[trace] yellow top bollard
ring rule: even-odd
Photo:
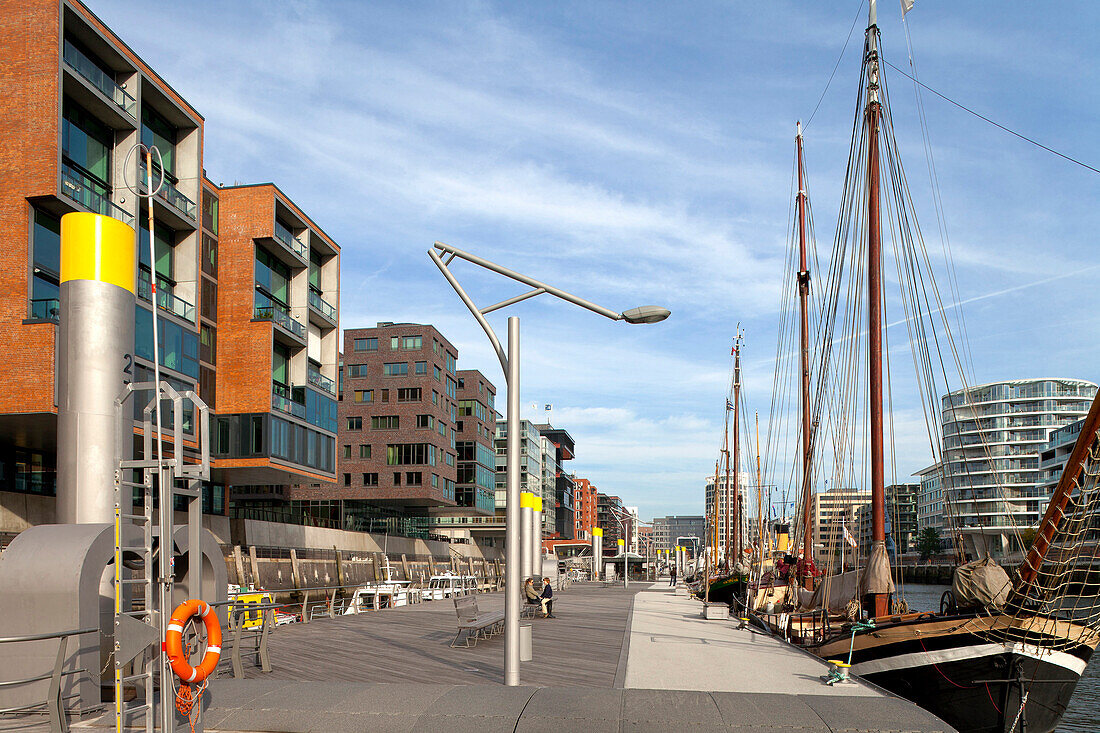
[[[98,214],[78,212],[64,215],[61,220],[61,283],[76,280],[93,280],[112,284],[135,293],[135,240],[133,228],[116,219]]]

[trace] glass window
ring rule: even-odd
[[[204,189],[202,197],[202,220],[203,226],[216,235],[218,234],[218,213],[219,201],[212,193]]]
[[[383,365],[383,376],[408,376],[408,362],[403,362],[401,363],[387,363]]]
[[[289,289],[290,271],[287,266],[261,247],[256,247],[255,283],[257,287],[285,308],[289,302]]]
[[[343,473],[343,486],[350,486],[351,482],[351,473]]]
[[[62,150],[69,163],[74,164],[83,178],[95,188],[99,194],[110,194],[110,153],[113,142],[113,131],[69,97],[63,99],[62,128]]]
[[[404,402],[421,401],[422,397],[422,392],[421,388],[418,387],[414,388],[399,388],[397,391],[397,402]]]
[[[363,364],[351,364],[349,367],[349,377],[356,378],[360,378],[368,376],[368,372],[367,365]]]
[[[359,444],[359,459],[367,459],[371,458],[371,445],[367,444]]]
[[[217,278],[217,252],[218,244],[217,239],[208,234],[204,233],[202,237],[202,272]]]
[[[289,349],[283,344],[275,343],[273,346],[272,371],[272,380],[284,386],[289,385],[290,358]]]
[[[371,430],[392,429],[399,429],[399,416],[375,416],[371,418]]]
[[[400,338],[397,336],[392,336],[390,340],[390,346],[391,350],[396,350],[399,348]]]
[[[407,336],[402,338],[402,348],[408,350],[418,350],[422,348],[422,337],[418,335],[413,336]]]
[[[174,275],[174,251],[176,232],[164,223],[154,220],[154,243],[156,262],[155,268],[158,279],[158,288],[166,284],[170,286],[175,284]],[[149,234],[147,226],[147,212],[140,217],[139,226],[139,263],[146,272],[150,271],[149,254]]]
[[[362,473],[363,483],[364,486],[378,486],[378,473]]]
[[[159,152],[166,172],[170,175],[174,174],[175,150],[178,133],[177,129],[165,118],[146,104],[142,104],[142,119],[141,142],[147,146],[156,146]],[[158,165],[157,156],[153,155],[154,166]]]
[[[201,315],[205,318],[212,321],[217,321],[217,284],[207,279],[203,278],[201,281]]]
[[[381,403],[389,403],[389,389],[381,389]]]
[[[31,299],[38,301],[59,300],[60,254],[60,220],[51,215],[36,209],[34,215],[33,239],[32,241],[34,266]],[[49,310],[44,305],[35,311],[45,313]]]
[[[310,259],[308,279],[310,287],[318,292],[322,291],[321,276],[322,260],[320,255],[317,251],[311,250],[310,255]]]
[[[434,425],[434,418],[430,415],[416,415],[416,429],[431,429]]]
[[[347,417],[347,429],[350,431],[357,431],[362,430],[362,416],[356,416],[354,417]]]
[[[203,324],[200,331],[200,346],[199,355],[201,360],[211,364],[216,364],[217,349],[216,342],[216,331],[213,327]]]
[[[352,454],[351,447],[350,443],[342,446],[342,457],[346,459],[350,459]]]
[[[422,472],[406,472],[406,485],[411,486],[422,486]]]
[[[368,403],[373,402],[373,390],[354,390],[354,402],[359,403]]]
[[[426,375],[427,371],[427,362],[423,361],[416,361],[415,364],[415,375]]]
[[[353,347],[355,351],[376,351],[378,348],[378,338],[357,338],[353,340]]]
[[[441,371],[439,366],[433,365],[433,376],[436,381],[441,381]]]

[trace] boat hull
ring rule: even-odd
[[[1095,633],[1080,625],[1044,617],[1016,618],[1001,616],[943,616],[924,614],[901,622],[881,622],[871,631],[831,636],[825,643],[806,647],[822,658],[846,660],[851,650],[852,673],[922,706],[959,730],[980,733],[1008,733],[1018,713],[1022,716],[1015,729],[1031,732],[1054,731],[1098,642]],[[1024,693],[1028,696],[1023,712],[1019,713]]]

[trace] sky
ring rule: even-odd
[[[498,408],[504,409],[503,377],[486,338],[426,254],[434,241],[444,241],[615,310],[655,303],[673,311],[666,322],[642,327],[614,322],[545,295],[489,316],[503,338],[507,314],[521,317],[521,399],[527,419],[549,420],[576,440],[576,459],[566,466],[649,517],[703,512],[703,486],[721,447],[734,332],[743,328],[744,403],[767,435],[791,208],[795,121],[805,122],[806,166],[820,258],[828,258],[838,213],[859,77],[867,5],[859,0],[820,2],[228,2],[150,3],[125,0],[87,0],[90,7],[205,117],[205,168],[214,183],[274,182],[342,246],[341,326],[354,329],[384,321],[432,323],[459,349],[459,368],[479,368],[499,387]],[[925,239],[943,267],[941,230],[947,234],[973,368],[969,383],[1044,376],[1100,380],[1100,255],[1094,247],[1100,175],[1020,140],[926,92],[922,109],[934,167],[929,165],[913,83],[887,66],[895,131]],[[1089,2],[1019,3],[919,0],[903,22],[898,2],[883,0],[878,9],[885,61],[918,73],[922,83],[1013,130],[1100,169],[1100,140],[1097,136],[1100,6]],[[898,480],[932,462],[908,356],[891,361]],[[472,266],[456,264],[453,271],[480,306],[517,294],[523,288]],[[943,228],[937,222],[929,179],[935,179],[943,207]],[[907,350],[904,327],[887,334],[892,348]],[[774,479],[781,484],[790,452],[782,448]]]

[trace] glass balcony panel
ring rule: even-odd
[[[313,309],[332,322],[336,324],[337,320],[336,309],[313,290],[309,290],[309,304]]]
[[[116,83],[114,79],[83,53],[69,42],[65,40],[64,45],[63,56],[65,63],[109,98],[120,108],[130,116],[136,119],[136,100]]]
[[[291,316],[288,311],[260,291],[256,291],[254,305],[254,319],[272,321],[300,338],[305,339],[305,327]]]
[[[59,321],[60,311],[60,303],[58,299],[34,299],[30,301],[30,319],[35,320],[46,320]]]
[[[273,383],[272,398],[272,402],[273,408],[300,418],[305,420],[306,414],[306,406],[303,404],[292,399],[292,390],[280,384]]]
[[[181,192],[165,177],[158,190],[156,196],[191,219],[195,219],[197,212],[197,204]],[[139,156],[139,163],[144,173],[142,183],[143,187],[147,187],[149,182],[144,156]],[[154,182],[161,182],[160,175],[154,175]]]
[[[159,307],[184,319],[193,322],[195,318],[195,309],[194,305],[174,295],[170,284],[158,281],[157,292],[157,303]],[[139,270],[138,283],[138,296],[148,302],[152,300],[151,294],[152,290],[149,273],[144,270]]]
[[[292,234],[287,228],[276,220],[274,228],[275,238],[303,259],[308,259],[308,247],[299,239]]]
[[[310,384],[330,393],[336,395],[336,386],[334,380],[325,376],[313,367],[309,367],[307,371],[307,377]]]
[[[61,170],[61,191],[67,196],[89,209],[93,212],[118,219],[132,226],[134,222],[134,217],[111,201],[109,197],[109,192],[103,185],[84,174],[74,166],[63,163]]]

